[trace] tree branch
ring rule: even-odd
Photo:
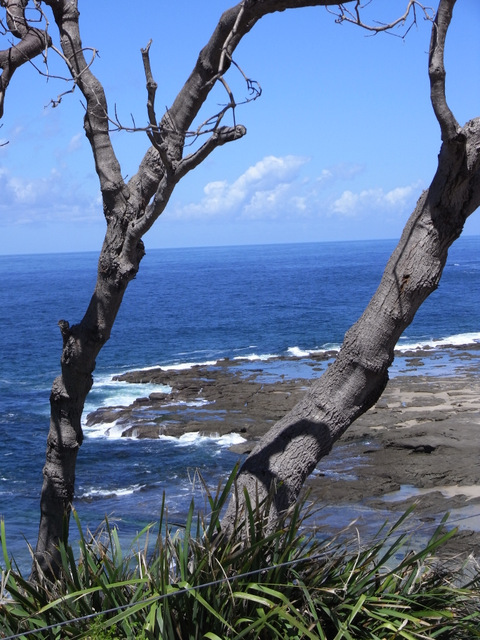
[[[429,59],[429,72],[431,95],[431,100],[434,112],[441,129],[441,133],[442,141],[447,142],[455,139],[460,129],[459,125],[454,116],[447,103],[445,85],[446,73],[444,63],[444,51],[446,35],[452,18],[453,8],[457,0],[440,0],[439,6],[432,31]]]
[[[164,164],[167,169],[171,168],[168,158],[165,152],[164,146],[155,111],[155,97],[158,86],[153,77],[150,61],[149,53],[152,42],[151,39],[145,48],[141,50],[146,80],[147,96],[147,111],[149,122],[149,126],[146,130],[147,135],[151,143],[159,153]]]
[[[247,132],[245,127],[241,125],[237,125],[233,127],[221,127],[215,130],[209,139],[195,152],[185,157],[179,164],[176,172],[178,179],[182,178],[189,172],[195,168],[205,160],[207,156],[211,154],[215,149],[229,142],[242,138]]]
[[[123,199],[125,186],[122,176],[120,166],[112,146],[109,133],[108,109],[105,94],[102,86],[90,69],[91,62],[86,61],[79,31],[79,13],[77,7],[77,0],[44,0],[52,9],[61,37],[61,43],[64,59],[68,66],[74,82],[80,89],[86,100],[86,111],[84,119],[84,127],[94,155],[96,170],[99,179],[104,201],[104,212],[107,218],[114,209],[119,198]]]
[[[1,0],[1,4],[6,7],[7,15],[6,21],[9,32],[15,37],[20,39],[19,44],[13,44],[10,48],[0,51],[0,67],[3,71],[0,77],[0,118],[3,118],[5,96],[6,90],[16,69],[25,63],[31,60],[48,48],[51,44],[51,40],[46,30],[30,27],[25,16],[25,10],[28,0]]]
[[[386,32],[404,39],[414,24],[417,24],[417,6],[423,14],[425,19],[433,21],[434,16],[434,12],[433,8],[427,6],[417,0],[409,0],[404,13],[394,20],[388,23],[377,22],[374,24],[369,24],[363,21],[361,11],[366,5],[361,3],[364,0],[355,0],[355,6],[353,10],[346,9],[343,3],[338,6],[337,10],[326,9],[336,17],[336,22],[340,24],[345,22],[359,26],[375,35],[382,32]],[[400,34],[393,33],[394,28],[399,27],[405,27],[405,31]],[[409,18],[411,19],[408,25],[407,22]]]
[[[171,172],[164,172],[160,181],[153,199],[145,209],[144,213],[136,220],[130,223],[128,234],[127,243],[132,245],[141,238],[153,225],[163,212],[177,183],[189,172],[194,169],[210,155],[216,148],[234,140],[238,140],[246,134],[246,128],[240,124],[234,127],[222,127],[214,131],[211,137],[195,152],[187,156],[177,164]]]
[[[172,163],[180,163],[183,153],[185,140],[191,130],[192,124],[215,84],[228,70],[232,62],[232,55],[242,38],[249,32],[259,19],[268,14],[296,8],[319,6],[331,6],[339,3],[335,0],[261,0],[243,0],[223,13],[210,39],[199,55],[193,70],[172,104],[158,125],[168,149],[167,153]],[[152,178],[151,168],[145,157],[138,172],[129,182],[130,193],[141,199],[158,197],[157,184]],[[193,135],[215,131],[229,106],[203,123]],[[259,91],[251,80],[247,80],[248,89],[257,95]],[[163,168],[157,165],[159,171],[158,180],[162,180]],[[147,153],[151,159],[151,149]],[[345,0],[350,3],[355,0]]]

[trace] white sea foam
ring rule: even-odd
[[[180,446],[201,445],[203,444],[214,443],[218,445],[227,447],[235,444],[239,444],[245,441],[244,437],[237,433],[233,433],[222,435],[216,434],[206,435],[199,432],[189,432],[177,437],[164,435],[160,435],[160,439],[174,443]]]
[[[193,407],[198,408],[207,405],[212,404],[212,401],[209,401],[203,398],[198,398],[197,400],[189,401],[179,400],[181,401],[173,401],[169,403],[166,403],[162,406],[167,407],[178,406]]]
[[[167,371],[178,370],[178,371],[187,370],[193,368],[197,366],[213,366],[217,364],[219,360],[210,360],[206,361],[177,363],[166,365],[151,366],[144,368],[139,369],[135,369],[135,371],[149,371],[159,369],[163,371]]]
[[[85,406],[85,415],[100,407],[130,406],[137,398],[148,396],[152,393],[171,393],[171,387],[167,385],[161,385],[150,383],[132,383],[121,381],[113,380],[111,376],[101,376],[95,380],[94,385],[88,397]]]
[[[212,437],[219,445],[228,447],[236,444],[240,444],[246,442],[246,438],[237,433],[224,434],[226,435],[220,436]]]
[[[234,432],[227,434],[221,435],[217,433],[211,434],[204,434],[198,432],[189,432],[179,436],[159,435],[158,439],[168,442],[181,447],[193,445],[201,445],[213,443],[221,447],[227,447],[244,442],[245,438],[239,434]],[[141,429],[134,429],[131,436],[125,437],[121,435],[127,428],[125,424],[119,424],[115,421],[108,423],[100,423],[90,427],[84,427],[85,435],[90,438],[99,438],[131,440],[137,439]]]
[[[308,351],[303,350],[296,346],[295,347],[291,347],[287,349],[288,354],[294,357],[306,357],[311,353]]]
[[[99,423],[92,426],[88,426],[84,425],[83,429],[86,436],[90,438],[108,438],[117,439],[122,437],[122,433],[126,426],[121,427],[117,426],[117,421],[110,422]]]
[[[480,343],[480,332],[469,332],[448,336],[443,338],[412,342],[408,341],[408,336],[398,343],[395,350],[401,353],[408,351],[412,351],[426,349],[441,349],[451,345],[457,347],[462,346],[469,347],[467,346]],[[340,347],[338,344],[330,343],[325,345],[320,349],[304,350],[296,346],[287,348],[287,353],[291,356],[299,358],[305,358],[310,356],[319,355],[331,351],[338,351]]]
[[[235,361],[240,361],[244,360],[251,361],[266,361],[274,358],[278,358],[278,355],[272,354],[250,354],[248,355],[236,356],[232,359]]]
[[[303,350],[296,346],[287,348],[287,352],[290,356],[298,358],[305,358],[311,356],[319,355],[324,354],[328,352],[334,351],[338,351],[340,345],[331,343],[324,345],[324,347],[320,349]]]
[[[240,352],[240,351],[244,352],[248,350],[249,350],[257,349],[259,345],[253,344],[246,347],[241,347],[233,349],[233,351]]]
[[[165,371],[181,371],[203,366],[215,366],[220,361],[216,359],[214,360],[179,362],[167,364],[150,365],[145,367],[140,367],[123,371],[120,375],[132,372],[146,372],[158,370]],[[157,389],[164,385],[154,385]],[[141,386],[137,384],[134,386]]]
[[[440,349],[451,345],[454,346],[467,346],[477,344],[480,342],[480,332],[470,332],[449,336],[439,339],[434,339],[417,342],[401,342],[396,346],[396,350],[400,352],[428,349]]]
[[[143,489],[146,485],[135,484],[131,486],[123,488],[111,489],[103,489],[91,488],[83,492],[78,496],[80,499],[84,499],[100,497],[120,497],[130,495],[139,491]]]

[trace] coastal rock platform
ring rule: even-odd
[[[449,511],[451,522],[461,530],[451,543],[453,550],[471,552],[480,558],[480,353],[474,353],[464,358],[464,365],[452,376],[398,375],[391,380],[378,403],[357,420],[334,446],[332,453],[321,461],[307,483],[316,502],[326,507],[343,505],[347,517],[354,519],[363,508],[377,515],[377,523],[387,514],[401,514],[413,501],[417,503],[415,511],[420,522],[435,522]],[[135,384],[152,383],[170,387],[170,393],[152,393],[147,397],[138,399],[128,407],[111,407],[98,409],[87,417],[87,426],[113,422],[125,437],[156,438],[162,435],[179,436],[188,432],[199,432],[205,435],[241,434],[246,440],[232,449],[241,456],[247,453],[264,432],[300,399],[313,378],[320,375],[325,366],[311,358],[308,363],[311,375],[302,378],[283,375],[270,376],[263,366],[245,368],[230,361],[223,361],[213,366],[196,366],[186,370],[166,370],[159,368],[125,373],[117,379]]]

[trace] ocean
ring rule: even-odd
[[[378,284],[385,264],[394,246],[393,240],[279,245],[152,250],[147,252],[137,277],[129,286],[110,340],[98,357],[94,388],[88,397],[84,416],[98,407],[124,405],[159,388],[112,381],[112,376],[129,370],[157,366],[183,368],[227,358],[242,363],[246,371],[253,363],[281,376],[298,371],[301,361],[287,358],[337,348],[350,325],[359,317]],[[78,322],[87,306],[95,282],[97,255],[93,253],[0,256],[0,366],[0,517],[5,520],[8,549],[22,567],[29,566],[26,542],[35,545],[46,438],[48,432],[50,387],[59,370],[61,338],[57,323],[61,319]],[[146,439],[120,438],[113,429],[97,425],[85,430],[86,438],[78,456],[75,506],[84,525],[94,529],[105,515],[118,525],[123,537],[131,537],[157,516],[164,491],[170,520],[181,522],[192,499],[203,502],[199,472],[212,487],[227,476],[238,458],[228,447],[242,438],[238,435],[208,438],[193,433],[179,438]],[[429,346],[431,357],[423,358],[422,374],[454,375],[456,363],[446,354],[445,345],[455,345],[467,350],[480,342],[480,237],[464,237],[453,245],[439,288],[429,297],[398,344],[405,354]],[[416,372],[400,355],[392,367],[391,375]]]

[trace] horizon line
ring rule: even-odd
[[[255,242],[235,244],[203,245],[165,246],[146,247],[146,255],[152,251],[170,251],[204,249],[238,248],[247,247],[309,245],[318,244],[351,243],[384,242],[399,242],[401,238],[366,238],[362,239],[336,239],[290,242],[286,241],[272,242]],[[101,248],[84,250],[35,252],[15,253],[2,253],[0,250],[0,258],[15,257],[43,256],[58,255],[100,254]],[[476,233],[468,233],[460,235],[454,242],[467,238],[480,238],[480,234]]]

